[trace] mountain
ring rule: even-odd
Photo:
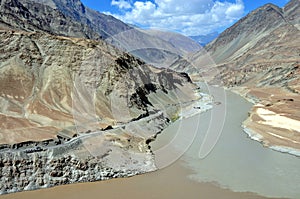
[[[101,39],[100,35],[94,31],[88,26],[81,23],[75,21],[71,18],[66,16],[57,10],[42,4],[37,3],[29,1],[9,0],[0,0],[0,7],[1,11],[0,16],[0,25],[7,28],[28,31],[41,31],[46,32],[52,34],[93,39]]]
[[[154,159],[149,143],[165,128],[187,110],[194,109],[193,103],[200,98],[195,92],[196,88],[186,73],[177,73],[168,69],[160,69],[149,65],[137,58],[113,46],[103,39],[106,37],[86,20],[102,16],[99,12],[96,17],[83,18],[94,12],[88,10],[78,1],[46,1],[42,4],[25,0],[0,0],[0,150],[0,194],[50,187],[57,185],[131,176],[156,170]],[[114,24],[121,23],[119,29],[127,25],[105,15],[105,19],[114,21],[105,25],[112,24],[109,30],[114,31]],[[146,35],[137,31],[137,35]]]
[[[252,12],[248,15],[239,21],[233,26],[224,31],[216,40],[206,46],[207,51],[212,54],[212,58],[215,60],[216,64],[220,63],[229,62],[233,61],[236,57],[245,53],[249,49],[255,48],[259,44],[269,37],[275,30],[284,26],[294,29],[295,27],[287,23],[282,9],[272,4],[268,4]],[[273,48],[274,44],[269,47]]]
[[[108,179],[114,177],[124,177],[155,170],[154,158],[149,146],[150,141],[169,124],[171,120],[175,120],[182,109],[191,105],[198,97],[193,94],[195,87],[186,74],[181,74],[165,69],[161,70],[150,66],[130,55],[122,52],[103,41],[99,41],[50,35],[43,33],[35,33],[0,29],[1,44],[0,67],[0,157],[1,175],[10,181],[0,181],[0,193],[4,193],[41,188],[62,184]],[[23,162],[14,175],[5,171],[11,168],[6,162]],[[63,173],[59,173],[60,169],[53,169],[59,167],[65,168]],[[76,167],[81,164],[88,165],[85,167]],[[32,182],[30,175],[36,176]],[[21,176],[21,172],[27,173]]]
[[[21,0],[2,0],[2,6],[6,5],[5,12],[0,15],[2,23],[16,28],[25,21],[28,27],[23,27],[22,29],[35,31],[33,30],[46,31],[54,34],[92,39],[97,39],[101,38],[119,48],[131,53],[132,54],[147,62],[159,67],[169,67],[175,57],[179,59],[186,55],[188,46],[182,51],[171,43],[154,35],[148,34],[111,16],[100,13],[89,8],[83,5],[80,0]],[[18,16],[13,19],[12,20],[11,15]],[[14,9],[18,10],[18,14],[14,12]],[[31,21],[33,17],[37,21]],[[17,15],[21,13],[21,18]]]
[[[174,63],[178,62],[183,61],[188,57],[193,54],[199,51],[202,47],[198,43],[187,37],[178,33],[176,33],[151,29],[149,30],[144,30],[140,29],[140,31],[144,33],[149,35],[154,38],[157,38],[172,45],[174,49],[161,48],[158,44],[157,47],[153,46],[150,48],[146,48],[133,51],[132,53],[137,56],[142,58],[145,61],[158,67],[163,67],[171,69],[180,72],[184,72],[181,70],[177,70],[174,66],[173,68]]]
[[[41,4],[45,6],[51,7],[51,9],[60,11],[63,15],[70,18],[74,21],[88,26],[100,35],[104,39],[108,38],[121,32],[127,31],[132,29],[131,27],[123,22],[112,17],[95,11],[88,8],[84,6],[80,0],[25,0],[28,1],[34,2],[37,4]]]
[[[148,34],[161,39],[173,45],[176,49],[181,50],[179,51],[184,53],[181,55],[186,55],[190,53],[194,53],[201,50],[201,46],[196,42],[190,38],[185,36],[178,33],[170,32],[166,31],[154,30],[149,29],[151,30],[141,30]]]
[[[6,52],[1,54],[1,76],[0,81],[2,86],[0,88],[2,99],[1,105],[2,109],[2,119],[6,121],[1,123],[1,130],[10,129],[8,133],[16,136],[3,136],[0,143],[12,144],[30,141],[45,140],[55,138],[57,133],[68,127],[79,126],[72,136],[81,128],[83,132],[88,130],[105,128],[120,123],[126,123],[142,115],[146,115],[151,111],[158,110],[161,105],[173,103],[168,97],[173,91],[180,92],[181,88],[188,80],[170,71],[155,69],[127,54],[121,52],[102,41],[97,41],[72,38],[58,37],[37,33],[13,32],[3,30],[1,34],[1,52]],[[120,107],[130,107],[128,114],[121,117],[114,115],[112,101]],[[151,94],[152,99],[159,101],[160,106],[156,107],[156,103],[146,97]],[[92,127],[92,121],[96,120],[96,127]],[[27,128],[19,131],[20,126]],[[74,124],[74,117],[77,113],[76,120]]]
[[[219,33],[217,32],[214,32],[210,33],[206,35],[190,36],[190,38],[196,41],[202,46],[204,46],[212,41],[218,37]]]
[[[251,137],[279,150],[294,153],[293,150],[300,150],[300,132],[298,128],[292,126],[300,124],[300,116],[299,112],[300,104],[300,64],[300,32],[299,28],[300,8],[300,4],[299,0],[292,0],[282,8],[272,4],[268,4],[253,11],[219,35],[219,37],[207,45],[204,50],[198,53],[191,59],[194,64],[199,66],[198,69],[208,82],[229,87],[251,100],[256,104],[253,108],[249,118],[244,124],[247,131]],[[209,59],[208,54],[211,61],[207,64],[200,64]]]

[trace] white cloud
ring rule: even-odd
[[[244,5],[242,0],[237,0],[234,3],[226,1],[221,2],[212,0],[167,0],[141,1],[135,1],[134,3],[122,0],[117,1],[113,0],[112,4],[118,5],[119,9],[128,9],[122,14],[111,14],[127,23],[136,24],[148,28],[155,28],[180,32],[186,35],[196,35],[207,34],[227,27],[240,18],[241,18],[244,12]]]
[[[128,9],[132,8],[130,3],[124,0],[112,0],[111,3],[111,5],[116,6],[120,9]]]

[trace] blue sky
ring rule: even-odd
[[[217,32],[221,32],[249,12],[267,3],[272,3],[281,7],[283,7],[289,0],[262,0],[258,1],[254,0],[81,0],[85,5],[93,9],[113,16],[127,23],[136,25],[143,28],[149,28],[165,30],[178,32],[187,35],[202,35],[217,31]]]

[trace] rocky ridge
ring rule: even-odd
[[[0,21],[4,26],[30,31],[45,31],[52,34],[75,37],[86,38],[95,40],[101,38],[120,49],[130,53],[143,60],[158,67],[169,67],[174,59],[182,59],[187,54],[192,52],[196,52],[198,48],[188,49],[188,52],[184,49],[175,47],[173,43],[154,35],[133,27],[111,16],[100,13],[84,6],[80,0],[51,0],[47,1],[33,0],[2,0],[2,10],[4,11],[0,17]],[[185,36],[177,35],[178,40]],[[191,44],[196,46],[190,41],[185,48]],[[186,42],[189,39],[185,37]]]
[[[65,15],[58,10],[52,8],[44,5],[40,3],[36,3],[31,1],[7,0],[1,0],[0,5],[1,14],[0,15],[0,21],[1,27],[9,29],[28,31],[35,31],[46,32],[51,34],[85,38],[97,40],[102,37],[88,26],[79,22],[74,21],[72,18]]]
[[[82,182],[135,175],[156,170],[153,154],[149,148],[149,144],[171,121],[176,119],[181,111],[200,98],[193,93],[196,87],[185,73],[176,73],[167,69],[159,69],[148,65],[136,58],[119,50],[102,40],[92,40],[52,35],[42,32],[28,32],[4,28],[0,30],[1,45],[0,66],[0,102],[1,106],[0,117],[0,143],[1,193],[8,193],[25,190],[29,190],[76,182]]]

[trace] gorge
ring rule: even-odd
[[[291,0],[282,8],[272,4],[267,4],[251,12],[223,32],[213,41],[202,48],[194,41],[182,35],[158,30],[143,30],[127,24],[113,17],[93,10],[85,6],[78,0],[0,0],[0,194],[7,194],[3,198],[39,197],[39,193],[50,193],[61,188],[15,194],[11,193],[69,184],[107,180],[113,178],[131,177],[139,174],[152,173],[127,179],[133,186],[148,179],[161,179],[166,176],[171,179],[177,172],[185,179],[172,182],[175,187],[182,187],[184,183],[190,184],[192,192],[187,196],[194,199],[198,193],[197,186],[215,190],[215,198],[224,194],[229,198],[297,198],[299,194],[299,176],[298,172],[300,148],[299,82],[300,40],[300,0]],[[108,192],[102,191],[103,196],[120,185],[118,180],[99,184],[108,187]],[[81,184],[69,185],[71,191],[79,194]],[[152,183],[153,188],[166,195],[161,184]],[[183,197],[179,188],[170,197]],[[98,197],[98,191],[89,197]],[[151,198],[152,194],[144,194]]]

